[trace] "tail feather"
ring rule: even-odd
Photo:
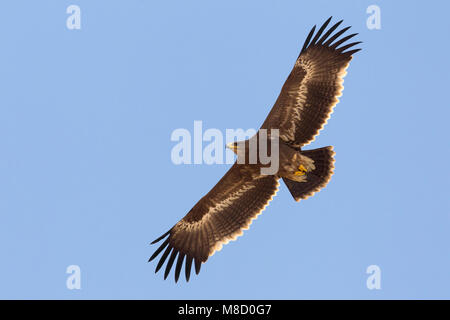
[[[324,188],[330,180],[333,173],[334,165],[334,154],[333,147],[330,146],[322,148],[305,151],[301,151],[301,154],[310,158],[314,161],[315,169],[306,174],[306,181],[302,182],[298,182],[285,178],[283,180],[296,201],[303,199],[305,199]]]

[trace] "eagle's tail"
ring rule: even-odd
[[[301,199],[305,199],[317,192],[327,185],[333,173],[334,165],[334,154],[333,147],[330,146],[322,148],[305,151],[301,151],[301,154],[313,160],[314,162],[315,169],[306,173],[306,181],[302,182],[298,182],[285,178],[283,180],[294,198],[297,202]]]

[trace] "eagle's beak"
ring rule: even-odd
[[[238,148],[237,145],[236,145],[233,143],[229,143],[225,146],[230,149],[234,152],[236,152]]]

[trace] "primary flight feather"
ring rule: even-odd
[[[265,208],[278,190],[279,179],[282,178],[295,200],[305,199],[321,189],[327,184],[333,173],[334,163],[332,147],[327,147],[311,150],[301,150],[302,147],[313,141],[328,119],[341,94],[343,79],[353,54],[360,50],[352,48],[361,42],[347,42],[357,34],[343,36],[350,26],[336,31],[341,24],[342,19],[327,30],[331,17],[315,33],[315,25],[308,35],[298,58],[282,89],[278,98],[261,128],[270,132],[275,129],[279,129],[279,170],[273,175],[263,175],[260,170],[264,165],[259,161],[253,164],[236,162],[223,177],[187,214],[167,232],[151,243],[153,244],[165,239],[151,257],[149,262],[162,253],[155,272],[159,271],[167,260],[164,275],[166,279],[175,263],[175,281],[178,281],[184,263],[185,277],[189,281],[192,265],[198,274],[203,263],[226,243],[237,238]],[[243,146],[244,154],[248,154],[249,144],[248,140],[241,144],[235,143],[230,146],[236,154]],[[261,139],[258,132],[254,139]]]

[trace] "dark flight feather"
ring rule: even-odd
[[[323,46],[327,47],[340,36],[345,33],[345,32],[351,28],[349,25],[348,27],[344,28],[343,29],[339,31],[326,41],[323,45]]]
[[[335,49],[340,45],[345,42],[357,35],[358,35],[358,33],[354,33],[354,34],[349,35],[345,37],[334,43],[331,47],[331,48]]]
[[[153,244],[154,244],[158,242],[167,236],[170,232],[170,230],[164,234],[152,242],[150,243]]]
[[[343,52],[348,49],[358,44],[363,43],[360,41],[356,42],[354,42],[338,48],[337,51],[339,52]]]
[[[184,253],[180,253],[178,257],[178,258],[175,271],[175,282],[177,282],[179,278],[183,262],[185,255]]]
[[[169,245],[166,249],[157,265],[156,270],[155,268],[155,273],[157,273],[164,263],[167,257],[172,249],[173,248]]]
[[[178,254],[178,251],[174,249],[170,257],[166,266],[166,267],[164,275],[164,279],[166,279],[170,271],[175,259],[177,254]]]
[[[186,258],[185,271],[185,275],[187,283],[188,282],[190,278],[191,267],[192,265],[193,257],[189,255]]]
[[[309,45],[309,43],[314,33],[316,26],[314,26],[311,30],[307,37],[305,41],[302,49],[300,54],[304,52],[305,50]]]
[[[167,238],[163,243],[154,253],[154,254],[150,257],[149,262],[153,260],[156,256],[158,256],[161,251],[169,244],[169,240],[171,239]]]
[[[343,21],[344,20],[341,20],[338,22],[329,29],[322,37],[317,43],[318,45],[322,45],[323,43],[331,34]]]
[[[343,53],[349,56],[351,56],[356,53],[362,50],[363,49],[359,48],[357,49],[345,52]]]
[[[321,27],[318,31],[311,43],[311,46],[315,45],[317,41],[325,29],[328,25],[332,18],[331,16]]]
[[[197,275],[199,274],[201,267],[201,261],[199,259],[195,259],[195,271]]]

